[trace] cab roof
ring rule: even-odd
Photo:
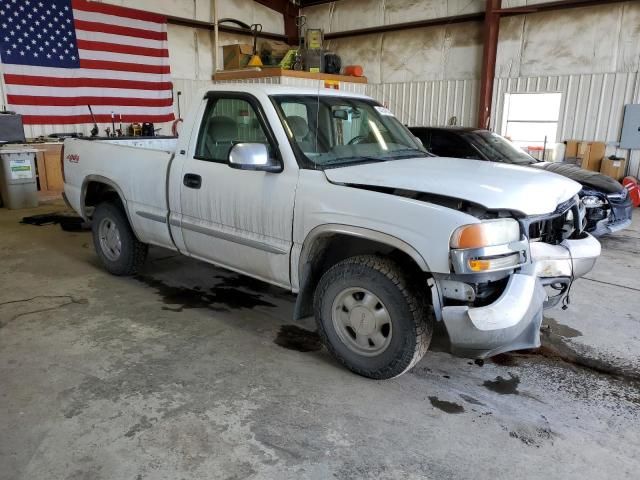
[[[285,85],[261,84],[226,83],[219,83],[207,87],[202,90],[203,96],[207,93],[220,91],[227,92],[239,92],[252,94],[281,95],[316,95],[342,97],[346,97],[368,99],[372,98],[365,95],[347,91],[325,88],[316,88],[289,86]]]

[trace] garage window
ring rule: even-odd
[[[510,138],[513,143],[526,150],[543,147],[545,140],[547,145],[557,142],[557,134],[561,100],[562,93],[535,93],[513,94],[507,93],[504,100],[502,135]]]

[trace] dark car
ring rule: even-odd
[[[569,178],[582,184],[580,195],[587,210],[586,217],[587,221],[586,230],[596,237],[623,229],[630,225],[633,206],[627,190],[618,181],[602,174],[584,169],[572,164],[543,162],[532,157],[503,137],[487,130],[458,127],[410,127],[411,132],[420,140],[429,152],[438,156],[474,159],[522,165],[546,170]]]

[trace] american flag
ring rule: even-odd
[[[174,119],[167,39],[166,18],[153,13],[83,0],[0,0],[0,55],[8,103],[11,109],[23,115],[24,124],[76,124],[93,122],[87,106],[91,105],[98,122],[110,122],[112,113],[126,122],[166,122]]]

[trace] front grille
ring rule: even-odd
[[[578,199],[575,197],[570,200],[559,205],[555,212],[549,215],[530,217],[521,220],[524,231],[528,233],[529,241],[535,241],[542,242],[554,245],[558,244],[577,233],[581,232],[584,225],[584,209],[580,208]]]

